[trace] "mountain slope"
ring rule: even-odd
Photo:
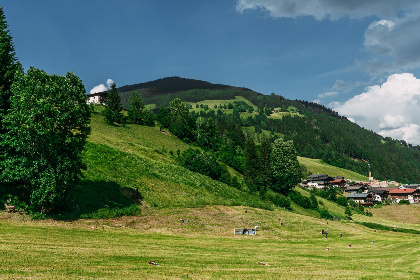
[[[261,110],[272,112],[276,110],[287,111],[290,107],[300,114],[298,118],[295,114],[285,115],[279,118],[257,114],[241,113],[241,126],[254,126],[256,131],[265,130],[282,135],[288,140],[293,140],[299,155],[304,157],[321,159],[328,164],[354,171],[361,174],[368,174],[368,166],[365,161],[370,161],[371,170],[374,178],[383,180],[390,179],[405,183],[413,183],[420,182],[420,148],[411,146],[405,142],[382,137],[374,132],[364,129],[333,111],[321,105],[309,102],[296,100],[289,100],[276,94],[264,95],[248,89],[211,84],[207,82],[171,77],[147,83],[147,90],[144,84],[123,87],[119,89],[127,109],[130,93],[125,90],[136,90],[142,93],[146,104],[153,104],[159,108],[165,106],[175,98],[180,98],[185,102],[193,102],[197,103],[207,100],[230,100],[234,102],[236,97],[241,96]],[[209,108],[208,112],[199,112],[199,116],[210,117],[218,120],[218,116],[210,113],[219,109]],[[168,88],[173,84],[177,84],[173,89]]]

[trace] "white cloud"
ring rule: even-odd
[[[332,92],[328,92],[321,94],[318,95],[319,98],[323,98],[329,96],[333,96],[338,94],[339,93],[334,91]]]
[[[405,71],[420,67],[420,50],[418,46],[420,45],[420,37],[417,35],[420,34],[420,18],[418,14],[410,13],[401,18],[397,18],[393,20],[382,20],[373,22],[365,32],[365,37],[364,46],[370,51],[374,58],[370,61],[364,64],[365,68],[373,74],[392,73],[400,71]]]
[[[409,143],[416,144],[414,145],[419,145],[420,141],[420,126],[417,124],[408,124],[410,125],[404,127],[391,130],[387,130],[381,131],[378,133],[384,137],[390,137],[394,139],[401,139]]]
[[[301,16],[313,16],[315,19],[320,20],[327,18],[332,20],[336,20],[346,16],[352,18],[363,18],[375,15],[384,18],[395,17],[400,10],[408,11],[412,11],[414,5],[418,5],[418,0],[405,0],[391,1],[375,0],[347,0],[343,1],[331,0],[238,0],[236,8],[241,13],[247,10],[252,10],[259,9],[265,11],[272,17],[295,18]]]
[[[112,79],[107,79],[106,85],[107,83],[107,88],[109,89],[114,82]]]
[[[355,96],[349,100],[343,103],[331,103],[330,106],[340,114],[352,119],[357,123],[362,126],[377,132],[381,135],[404,140],[409,143],[420,145],[420,136],[419,132],[420,118],[420,79],[417,79],[413,74],[407,73],[391,75],[382,85],[369,86],[364,93]]]
[[[318,104],[322,103],[321,102],[321,100],[320,99],[316,99],[310,102],[312,102]]]
[[[100,84],[94,87],[90,90],[90,94],[101,92],[103,92],[109,90],[111,86],[114,82],[112,79],[107,79],[106,86],[104,84]]]

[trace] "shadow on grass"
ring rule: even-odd
[[[124,216],[130,216],[137,215],[141,212],[138,206],[141,202],[142,198],[141,194],[136,190],[131,188],[123,187],[114,182],[108,181],[101,181],[83,180],[74,190],[72,205],[69,205],[68,209],[58,214],[52,214],[51,218],[59,220],[73,220],[82,218],[87,219],[110,218]]]

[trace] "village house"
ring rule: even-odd
[[[402,185],[403,188],[416,189],[420,189],[420,184],[406,184]]]
[[[420,188],[418,188],[414,191],[413,196],[414,203],[420,203]]]
[[[310,175],[308,179],[307,178],[307,183],[308,187],[312,188],[314,187],[320,189],[322,189],[327,188],[333,179],[332,177],[331,177],[326,174],[318,174],[316,175]]]
[[[381,190],[375,189],[370,191],[369,191],[372,195],[372,202],[382,202],[387,199],[388,199],[389,193],[389,191],[385,190]]]
[[[347,195],[347,198],[350,199],[354,200],[357,203],[359,203],[363,205],[364,206],[371,206],[373,205],[372,198],[372,194],[370,193],[355,193]]]
[[[391,190],[389,193],[390,196],[392,201],[395,203],[399,203],[399,201],[403,200],[407,200],[411,203],[414,203],[414,193],[415,193],[417,189],[409,189],[405,188],[401,189],[398,188],[398,189]]]
[[[97,104],[102,104],[104,101],[106,94],[106,92],[98,92],[100,93],[95,93],[87,95],[88,97],[87,104],[92,104],[90,103]]]
[[[346,184],[346,179],[345,181],[344,177],[335,177],[337,178],[333,178],[335,179],[331,181],[331,185],[334,187],[338,187],[343,188]]]
[[[357,184],[359,185],[355,185],[344,187],[343,190],[346,193],[352,194],[359,193],[366,193],[368,192],[368,188],[362,184]]]

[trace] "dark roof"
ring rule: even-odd
[[[356,194],[351,194],[347,195],[347,198],[366,198],[371,195],[368,193],[354,193]]]
[[[389,191],[386,190],[373,190],[370,192],[376,194],[380,195],[385,193]]]
[[[332,178],[326,174],[318,174],[316,175],[310,175],[308,179],[309,180],[332,180]]]

